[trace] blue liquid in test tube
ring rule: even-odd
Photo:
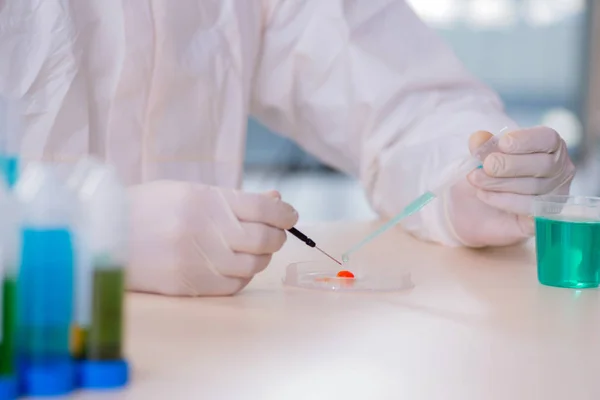
[[[73,276],[73,256],[71,234],[67,229],[52,229],[24,228],[22,235],[22,260],[18,284],[19,302],[18,313],[20,322],[18,330],[19,346],[19,361],[25,377],[24,390],[33,395],[45,395],[44,382],[35,382],[36,377],[53,385],[47,389],[52,392],[69,392],[72,388],[72,382],[68,375],[73,375],[70,351],[70,330],[72,310]]]
[[[73,315],[74,260],[73,238],[68,216],[70,205],[61,194],[61,188],[43,168],[35,172],[34,179],[29,179],[26,172],[16,187],[17,194],[22,194],[21,198],[24,216],[21,228],[21,255],[17,289],[17,358],[21,394],[28,396],[49,396],[66,394],[73,390],[75,369],[70,350],[70,335]],[[49,182],[37,184],[48,178]]]

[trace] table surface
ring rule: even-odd
[[[600,399],[600,291],[548,288],[537,284],[533,245],[487,250],[451,249],[420,242],[399,231],[388,232],[362,251],[357,260],[371,268],[410,268],[415,288],[401,293],[358,294],[313,291],[282,286],[281,279],[289,262],[320,259],[321,255],[291,237],[271,265],[237,296],[216,298],[174,298],[133,294],[128,297],[127,351],[134,368],[133,382],[127,390],[112,393],[77,395],[82,399],[259,399],[263,400],[334,399]],[[321,246],[336,255],[377,226],[375,222],[310,225],[301,228]]]

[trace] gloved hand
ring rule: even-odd
[[[255,194],[203,185],[171,181],[158,181],[130,188],[132,234],[130,264],[128,270],[128,286],[130,290],[173,295],[198,296],[207,295],[228,295],[236,293],[246,286],[254,275],[266,268],[273,254],[282,247],[286,239],[285,229],[293,228],[299,216],[292,206],[282,201],[278,193]]]
[[[451,189],[447,203],[447,215],[457,237],[465,245],[475,247],[508,245],[517,243],[532,236],[534,232],[533,220],[531,216],[533,200],[536,195],[550,194],[568,194],[575,172],[575,168],[567,152],[566,144],[554,130],[546,127],[536,127],[509,132],[501,138],[498,145],[500,152],[490,154],[484,161],[483,168],[473,171],[464,182],[459,183]],[[480,131],[472,135],[469,141],[469,146],[471,153],[491,137],[492,133]]]

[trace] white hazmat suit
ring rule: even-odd
[[[505,126],[516,129],[495,94],[470,76],[445,44],[419,20],[403,0],[377,0],[3,0],[0,15],[0,92],[24,101],[25,130],[19,150],[23,160],[48,160],[70,164],[90,152],[115,165],[132,192],[134,233],[129,287],[139,290],[184,295],[229,294],[241,289],[283,243],[282,232],[296,222],[296,213],[275,194],[253,195],[236,191],[241,182],[247,118],[251,114],[275,131],[292,139],[326,163],[360,179],[376,212],[389,218],[441,176],[451,160],[469,153],[468,138],[475,131],[497,132]],[[548,158],[540,164],[520,158],[530,169],[514,171],[501,155],[471,177],[403,225],[419,238],[449,245],[483,246],[515,243],[532,234],[521,201],[540,191],[566,190],[574,172],[561,138],[549,128],[535,128],[525,140],[524,153]],[[530,192],[521,194],[515,187],[524,187]]]

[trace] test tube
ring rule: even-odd
[[[14,189],[20,204],[21,214],[20,219],[21,239],[20,266],[17,285],[17,356],[20,393],[26,396],[50,396],[67,394],[74,389],[75,370],[70,351],[70,328],[73,317],[73,297],[74,253],[72,232],[74,201],[67,188],[63,186],[53,167],[43,163],[30,163]]]
[[[72,326],[72,354],[75,359],[82,360],[84,351],[83,346],[84,329],[90,326],[92,281],[93,276],[91,268],[92,264],[89,246],[84,242],[87,222],[88,219],[82,203],[78,201],[77,206],[77,214],[75,226],[75,231],[76,263],[75,268],[76,272],[74,297],[75,307],[75,319]],[[77,197],[81,186],[91,171],[102,164],[95,157],[85,157],[76,164],[76,167],[69,177],[68,182],[68,187],[72,191],[73,195]]]
[[[7,400],[16,398],[17,392],[15,356],[16,302],[16,296],[18,252],[18,232],[16,215],[17,211],[17,206],[12,195],[5,184],[0,179],[0,218],[1,222],[0,227],[0,277],[2,281],[0,285],[0,363],[0,400]]]
[[[0,172],[9,187],[13,187],[18,179],[19,166],[18,149],[18,139],[20,136],[22,126],[16,102],[12,101],[5,97],[0,96]]]
[[[78,221],[78,241],[81,245],[81,252],[77,264],[78,283],[76,298],[78,304],[77,323],[80,336],[79,347],[76,355],[79,360],[78,369],[78,380],[81,387],[87,389],[111,389],[125,386],[128,381],[129,369],[123,355],[123,309],[125,285],[125,267],[127,260],[128,224],[127,217],[127,198],[125,190],[119,181],[114,168],[84,161],[84,166],[76,171],[77,178],[75,184],[80,202],[80,211]]]

